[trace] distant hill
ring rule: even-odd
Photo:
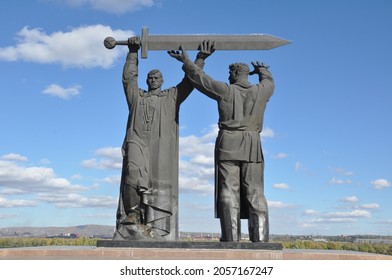
[[[79,226],[59,227],[20,227],[0,228],[0,237],[18,236],[23,237],[46,237],[57,236],[61,235],[74,234],[87,237],[98,236],[112,236],[114,232],[115,228],[114,226],[98,225],[77,225]]]

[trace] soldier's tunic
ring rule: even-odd
[[[258,84],[254,85],[248,82],[229,84],[214,80],[202,71],[203,70],[189,60],[184,62],[183,69],[196,88],[209,97],[217,101],[219,114],[219,132],[215,147],[215,164],[216,178],[215,182],[216,206],[216,217],[221,218],[222,234],[221,241],[235,241],[239,239],[241,231],[239,218],[249,219],[249,233],[252,241],[268,241],[268,209],[266,200],[264,196],[264,161],[261,146],[260,134],[263,126],[263,118],[266,105],[274,90],[274,84],[271,73],[266,69],[262,69],[263,77]]]

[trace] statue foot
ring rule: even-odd
[[[146,225],[136,224],[130,224],[126,223],[128,224],[120,224],[117,229],[113,237],[113,240],[131,240],[152,241],[164,241],[165,239],[161,236],[152,228]]]

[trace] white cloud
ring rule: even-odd
[[[38,192],[55,191],[61,193],[86,190],[86,188],[82,186],[73,184],[65,178],[58,177],[55,173],[53,169],[44,167],[30,166],[26,167],[26,166],[19,165],[12,161],[0,160],[0,187],[7,189],[13,189],[25,193],[31,193],[33,194]]]
[[[191,159],[191,162],[196,164],[205,165],[210,165],[210,166],[214,164],[214,157],[212,156],[201,155],[197,155]]]
[[[318,212],[312,209],[308,209],[304,211],[304,214],[307,215],[314,215],[318,214]]]
[[[295,206],[293,204],[289,204],[278,201],[268,201],[268,206],[271,208],[291,208]]]
[[[121,148],[119,147],[104,147],[95,151],[95,153],[96,157],[82,161],[82,166],[87,168],[102,169],[121,169],[122,167],[122,157]]]
[[[385,179],[376,179],[378,180],[371,181],[371,185],[372,184],[374,189],[381,190],[385,189],[383,188],[391,187],[392,185],[392,183]]]
[[[8,200],[2,197],[0,197],[0,208],[7,208],[26,207],[31,207],[36,206],[37,203],[33,201],[27,200]]]
[[[192,178],[180,176],[179,180],[179,184],[181,192],[188,193],[197,193],[203,195],[209,195],[213,194],[214,190],[214,184],[207,180],[202,179],[195,177],[190,177]]]
[[[354,211],[344,212],[334,212],[325,214],[325,217],[332,218],[369,218],[371,217],[371,213],[369,211],[363,210],[352,210]]]
[[[214,205],[212,204],[207,204],[191,203],[185,203],[181,205],[182,207],[191,209],[192,211],[196,210],[197,211],[214,211]]]
[[[79,95],[79,88],[80,90],[81,86],[74,86],[67,88],[65,88],[59,85],[55,84],[52,84],[48,86],[41,92],[44,94],[45,94],[57,97],[64,99],[68,99],[75,96]]]
[[[288,184],[284,183],[277,183],[272,185],[274,186],[272,187],[279,189],[284,189],[286,190],[290,188]]]
[[[356,219],[352,218],[320,218],[312,220],[312,222],[317,223],[353,223],[357,221]]]
[[[74,67],[87,68],[100,67],[107,68],[113,65],[117,58],[124,52],[126,48],[117,47],[111,50],[106,49],[103,45],[104,38],[108,36],[125,39],[134,35],[133,31],[119,30],[113,30],[111,27],[102,25],[93,25],[89,26],[83,26],[72,28],[68,32],[58,31],[51,34],[47,34],[40,28],[31,29],[27,26],[17,33],[17,37],[18,41],[15,46],[0,48],[0,60],[7,61],[25,61],[48,64],[56,63],[68,67]]]
[[[350,176],[354,175],[354,172],[345,170],[346,169],[340,168],[336,168],[335,171],[336,172],[346,176]]]
[[[102,180],[105,184],[106,183],[114,185],[119,186],[121,181],[121,174],[118,174],[120,175],[106,177]]]
[[[273,156],[273,158],[278,159],[283,159],[288,157],[288,154],[284,153],[280,152],[282,153],[279,153]]]
[[[5,155],[4,155],[0,157],[0,159],[6,160],[9,161],[20,161],[25,162],[29,159],[28,158],[23,156],[19,154],[14,153],[10,153]]]
[[[347,202],[354,203],[352,202],[357,202],[360,200],[355,196],[348,196],[350,197],[346,197],[342,199],[342,201]]]
[[[344,184],[352,184],[352,181],[348,179],[345,180],[341,179],[340,179],[333,177],[329,182],[329,184],[343,185]]]
[[[115,208],[118,202],[118,198],[110,196],[105,196],[87,197],[73,193],[67,194],[49,193],[44,194],[38,194],[38,200],[42,202],[50,203],[60,208]]]
[[[371,203],[369,204],[364,204],[360,205],[360,208],[367,209],[379,209],[380,207],[381,206],[377,203]]]
[[[50,0],[56,2],[60,1],[64,2],[69,5],[77,7],[86,5],[94,9],[110,13],[118,14],[122,14],[139,10],[146,7],[146,8],[151,7],[161,1],[153,0]]]
[[[273,138],[275,137],[275,133],[271,128],[267,127],[263,129],[261,133],[261,138],[262,140],[266,138]]]

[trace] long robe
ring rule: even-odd
[[[117,232],[121,228],[124,221],[127,217],[125,206],[144,211],[144,219],[142,223],[158,230],[160,236],[165,236],[165,240],[176,240],[178,236],[178,122],[180,104],[186,99],[194,88],[186,77],[176,86],[168,89],[148,92],[138,87],[138,60],[137,53],[130,52],[127,57],[123,72],[123,84],[129,108],[129,112],[126,135],[123,146],[123,166],[119,202],[117,213]],[[139,190],[145,190],[142,195]],[[128,195],[124,195],[126,189]],[[128,167],[133,165],[133,169]]]

